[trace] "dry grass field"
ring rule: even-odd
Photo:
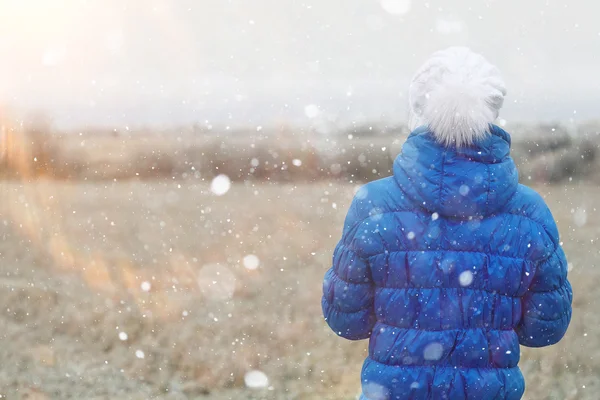
[[[355,399],[359,389],[359,373],[368,342],[348,342],[333,335],[322,319],[320,307],[321,283],[355,186],[336,183],[295,184],[235,183],[224,196],[214,196],[205,182],[166,179],[162,181],[93,182],[17,181],[0,183],[0,368],[0,394],[9,399]],[[583,183],[571,183],[567,185],[538,187],[555,213],[572,269],[570,275],[575,294],[573,322],[565,339],[553,348],[523,351],[521,364],[527,383],[527,400],[597,399],[600,387],[600,217],[595,207],[600,197],[600,187]],[[270,381],[265,389],[246,388],[244,375],[251,370],[263,371]]]
[[[120,131],[103,129],[66,132],[53,131],[51,127],[23,128],[0,125],[0,179],[26,180],[41,177],[50,179],[91,182],[138,179],[144,180],[201,178],[208,179],[224,173],[234,182],[263,181],[286,183],[313,182],[318,180],[369,181],[389,175],[395,158],[406,138],[407,132],[400,127],[376,127],[372,129],[350,128],[327,135],[320,134],[312,129],[284,126],[246,130],[230,131],[225,129],[204,131],[191,127],[172,128],[167,130],[144,129]],[[511,153],[521,172],[521,179],[526,182],[559,183],[571,178],[586,178],[599,182],[600,156],[600,127],[581,125],[571,134],[559,125],[534,125],[528,127],[518,126],[507,128],[513,135]]]

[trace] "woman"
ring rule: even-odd
[[[362,399],[460,399],[465,400],[520,399],[524,391],[524,379],[517,365],[520,353],[519,346],[541,347],[557,343],[566,332],[571,316],[572,289],[567,279],[567,264],[553,217],[542,198],[531,189],[518,183],[518,174],[510,153],[510,135],[493,124],[503,103],[506,90],[498,69],[467,48],[450,48],[433,55],[417,73],[410,86],[411,121],[414,127],[394,165],[393,176],[369,183],[358,191],[347,215],[341,240],[335,249],[332,268],[325,275],[322,305],[327,324],[339,335],[351,340],[370,339],[368,356],[362,370]]]

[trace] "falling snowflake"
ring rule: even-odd
[[[261,371],[255,370],[251,370],[245,374],[244,379],[245,385],[249,388],[253,389],[257,389],[264,388],[268,386],[269,382],[267,375]]]
[[[145,353],[141,350],[137,350],[136,349],[135,354],[138,359],[144,359],[145,357]]]
[[[125,341],[129,338],[128,337],[127,333],[123,332],[119,332],[118,336],[121,341]]]
[[[197,282],[202,294],[209,299],[220,301],[232,299],[235,289],[235,275],[225,266],[218,264],[210,264],[203,267],[198,274]]]
[[[374,382],[366,382],[363,386],[363,391],[364,395],[369,397],[371,399],[390,399],[390,390],[384,386]]]
[[[317,105],[311,104],[306,106],[305,107],[305,114],[308,118],[313,119],[319,116],[320,112],[319,108]]]
[[[435,342],[428,344],[425,348],[423,353],[423,357],[425,360],[432,361],[440,360],[443,354],[443,347],[440,343],[436,342]]]
[[[293,165],[297,167],[300,167],[302,165],[302,161],[299,159],[293,159],[292,162]]]
[[[337,163],[336,164],[332,164],[330,167],[330,170],[332,174],[337,175],[341,173],[342,169],[341,165]]]
[[[459,276],[459,282],[462,287],[465,287],[470,286],[473,280],[473,274],[471,271],[467,270],[462,272]]]
[[[151,286],[150,282],[146,281],[143,281],[140,286],[143,291],[145,292],[149,292],[151,288]]]
[[[359,186],[356,191],[355,193],[355,197],[360,200],[362,200],[366,198],[368,194],[368,190],[366,186]]]
[[[257,256],[252,254],[248,254],[250,255],[246,255],[243,259],[243,264],[245,268],[249,270],[253,270],[257,269],[260,263],[260,262]]]
[[[577,208],[574,212],[573,214],[573,218],[575,225],[579,227],[583,227],[587,222],[587,213],[585,209],[581,208]]]
[[[218,196],[221,196],[227,193],[231,187],[231,183],[230,179],[227,175],[221,174],[213,179],[211,183],[211,192]]]
[[[369,214],[372,220],[374,221],[378,221],[382,219],[384,212],[381,208],[377,207],[375,207],[369,211]]]
[[[381,0],[381,7],[387,12],[391,14],[399,15],[403,15],[409,12],[411,7],[411,0]]]

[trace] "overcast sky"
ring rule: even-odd
[[[509,90],[502,116],[509,121],[564,120],[597,118],[600,111],[600,4],[589,0],[464,0],[442,1],[371,0],[1,0],[0,5],[0,102],[13,107],[46,109],[60,126],[71,127],[83,124],[122,125],[191,123],[195,121],[238,126],[285,122],[308,124],[317,109],[321,116],[332,115],[345,122],[364,119],[406,120],[406,91],[412,74],[431,52],[452,45],[466,45],[482,53],[502,70]]]

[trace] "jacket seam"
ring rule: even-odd
[[[488,173],[487,190],[487,196],[485,206],[485,214],[483,215],[487,215],[488,213],[489,204],[490,190],[492,184],[490,172],[490,166],[488,165],[486,165],[487,173]]]
[[[423,365],[422,364],[416,365],[403,365],[389,364],[383,363],[379,361],[368,355],[367,359],[375,363],[389,367],[402,368],[424,368],[443,369],[443,368],[459,370],[492,370],[490,371],[499,370],[511,370],[518,369],[518,366],[506,367],[480,366],[475,366],[471,367],[456,365],[441,365],[437,364]]]
[[[426,291],[441,290],[453,290],[462,291],[483,292],[508,298],[513,299],[520,299],[523,297],[521,296],[512,295],[500,293],[498,291],[494,291],[486,289],[475,288],[465,287],[445,287],[441,286],[437,287],[387,287],[375,286],[374,289],[376,291],[385,289],[398,291],[407,290],[422,290]]]
[[[547,230],[545,224],[530,217],[526,215],[510,212],[504,212],[496,214],[491,214],[490,217],[493,216],[499,217],[503,215],[510,215],[528,220],[542,227],[545,233],[549,236],[552,242],[552,237]],[[391,211],[384,211],[375,215],[381,215],[403,213],[419,214],[416,210],[393,210]],[[361,219],[353,224],[349,231],[351,231],[367,220],[373,216],[369,215]],[[444,216],[445,219],[454,220],[465,220],[464,218],[460,218]],[[427,210],[423,208],[419,208],[419,210]],[[353,235],[348,235],[346,236],[350,237]],[[423,214],[427,214],[425,211]]]
[[[354,282],[340,276],[338,272],[334,269],[333,268],[334,275],[336,278],[343,282],[347,284],[358,285],[372,285],[372,283],[370,282]]]
[[[526,314],[525,313],[524,318],[534,319],[534,320],[546,322],[556,322],[561,320],[568,316],[568,315],[572,313],[572,310],[570,306],[569,306],[567,310],[559,314],[560,315],[556,318],[548,319],[543,318],[539,318],[538,316]]]
[[[562,282],[559,287],[549,290],[539,290],[529,289],[527,290],[526,294],[530,293],[531,294],[548,294],[568,289],[566,283],[567,279],[562,279]]]
[[[441,252],[464,253],[472,253],[485,255],[508,259],[517,260],[525,262],[533,263],[535,262],[526,258],[518,257],[506,256],[495,253],[488,253],[483,251],[465,250],[441,249],[415,249],[411,250],[387,250],[387,254],[398,253],[436,253]],[[369,258],[376,257],[386,253],[384,252],[378,252],[374,254],[366,257]]]
[[[438,329],[412,328],[402,327],[395,325],[389,323],[381,320],[377,320],[378,324],[384,325],[400,330],[412,331],[416,331],[421,332],[421,331],[430,332],[454,332],[452,331],[460,332],[470,330],[481,330],[487,332],[491,331],[506,332],[514,331],[515,329],[513,327],[509,328],[496,328],[474,327],[460,328]]]
[[[444,173],[446,158],[446,153],[444,150],[442,159],[441,166],[439,189],[439,203],[441,209],[443,206],[442,193],[443,183]]]
[[[343,310],[333,303],[328,301],[325,297],[323,297],[323,301],[325,302],[327,306],[332,308],[335,311],[345,314],[357,314],[370,311],[369,308],[371,308],[371,306],[361,308],[355,311],[345,311]]]

